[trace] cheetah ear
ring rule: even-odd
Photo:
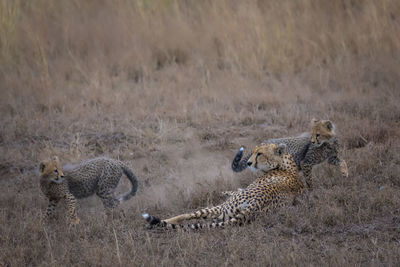
[[[40,173],[43,173],[44,169],[45,171],[46,164],[43,162],[41,162],[39,168]]]
[[[54,161],[59,162],[59,158],[56,156],[54,156],[53,159]]]
[[[318,122],[319,122],[319,120],[315,118],[314,117],[311,121],[311,124],[314,125]]]
[[[287,148],[286,144],[282,143],[280,143],[276,149],[276,154],[280,156],[283,154],[285,154],[287,152]]]
[[[326,120],[324,124],[327,129],[331,131],[333,128],[333,124],[330,120]]]

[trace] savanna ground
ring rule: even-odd
[[[144,266],[173,265],[267,265],[400,266],[400,107],[400,2],[396,0],[268,1],[246,1],[102,0],[38,1],[2,0],[0,4],[0,238],[0,266],[106,265]],[[342,147],[341,155],[348,163],[350,176],[346,179],[334,168],[325,163],[314,169],[314,190],[301,196],[297,204],[260,217],[250,225],[219,230],[179,232],[146,229],[140,213],[146,212],[164,217],[219,203],[221,191],[246,186],[255,178],[248,170],[236,175],[230,169],[231,160],[241,144],[249,148],[269,138],[291,136],[307,131],[312,117],[334,120]],[[64,163],[72,163],[102,155],[118,158],[128,164],[139,179],[139,189],[136,196],[115,210],[113,219],[107,221],[101,202],[95,197],[80,201],[78,207],[81,225],[69,227],[65,208],[61,206],[49,223],[42,219],[47,203],[40,191],[38,181],[39,161],[57,154]],[[129,182],[124,177],[118,192],[128,191]]]

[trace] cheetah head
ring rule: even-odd
[[[264,144],[255,147],[247,163],[251,171],[255,172],[259,170],[266,172],[270,170],[279,168],[283,163],[284,157],[287,153],[287,149],[285,144]]]
[[[40,176],[42,177],[46,177],[50,178],[50,180],[56,183],[61,183],[63,180],[64,176],[61,164],[58,157],[54,156],[53,158],[49,160],[43,161],[40,163],[39,168]]]
[[[335,132],[335,125],[329,120],[318,120],[314,118],[311,122],[312,126],[312,131],[311,142],[314,144],[321,144],[325,141],[328,140],[336,135]]]

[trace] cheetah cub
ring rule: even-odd
[[[104,207],[108,210],[117,207],[121,201],[126,201],[136,194],[138,183],[136,177],[128,167],[123,163],[117,160],[106,158],[97,158],[86,161],[64,174],[60,161],[57,156],[51,159],[41,162],[39,167],[40,175],[40,188],[44,195],[48,198],[49,202],[45,217],[49,217],[54,210],[57,204],[60,200],[65,199],[67,203],[72,224],[79,224],[79,219],[76,214],[75,208],[76,204],[76,199],[88,197],[95,194],[102,200]],[[114,195],[114,191],[118,184],[122,174],[125,174],[130,181],[132,185],[131,191],[118,199]]]
[[[300,136],[274,139],[269,139],[263,143],[269,143],[278,144],[283,143],[287,145],[289,154],[293,157],[299,171],[302,171],[307,185],[311,189],[313,185],[312,168],[317,165],[327,160],[328,163],[336,166],[344,177],[349,177],[348,168],[346,163],[343,159],[339,157],[339,141],[335,130],[335,126],[331,120],[319,120],[314,118],[311,122],[311,132],[304,133]],[[234,172],[240,172],[249,167],[248,159],[250,158],[251,154],[249,154],[243,157],[244,148],[242,146],[235,156],[231,166]],[[233,192],[227,191],[224,195],[229,195]]]

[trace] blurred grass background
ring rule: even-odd
[[[75,0],[59,2],[49,0],[27,1],[5,1],[0,4],[0,31],[1,71],[3,75],[14,73],[25,79],[34,79],[40,76],[44,87],[55,87],[55,80],[68,81],[75,78],[88,83],[99,70],[108,76],[122,76],[126,79],[140,79],[172,63],[184,65],[201,65],[211,70],[215,68],[257,76],[268,74],[296,73],[312,65],[324,66],[358,59],[371,60],[383,56],[393,57],[398,56],[400,41],[398,16],[400,12],[400,4],[394,0],[375,1],[371,0],[300,1],[231,1],[113,0],[109,1],[93,0],[81,1]]]

